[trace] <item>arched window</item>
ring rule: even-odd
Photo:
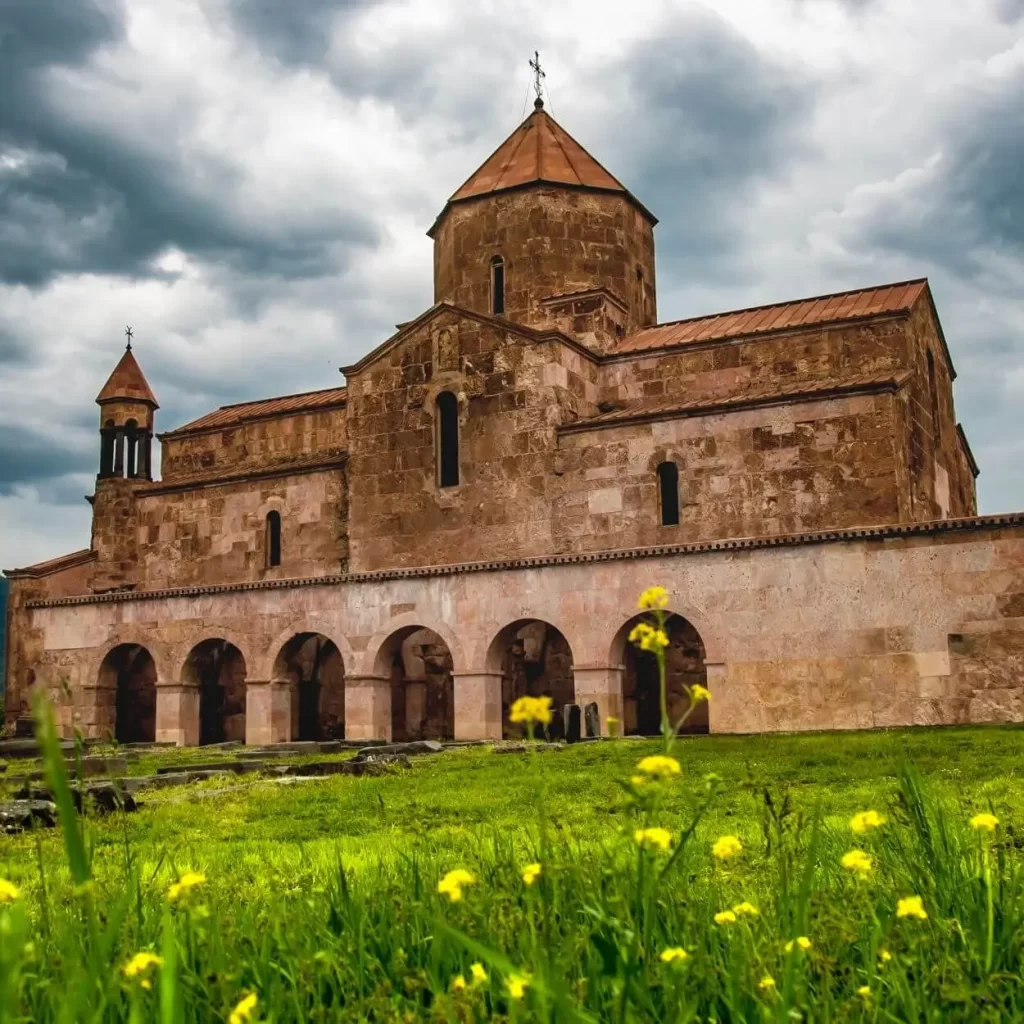
[[[658,465],[657,472],[659,483],[659,497],[661,520],[661,525],[670,526],[679,524],[679,503],[678,468],[675,463],[666,461]]]
[[[267,513],[266,522],[266,562],[268,567],[275,567],[281,565],[281,519],[279,511],[273,510]]]
[[[109,477],[113,475],[114,467],[114,452],[117,439],[117,431],[113,420],[109,418],[101,429],[101,444],[100,477]]]
[[[927,352],[927,365],[930,402],[934,437],[936,444],[941,443],[939,405],[934,358],[930,349]]]
[[[447,390],[439,394],[436,400],[436,440],[438,483],[440,487],[449,487],[459,485],[459,469],[458,404],[455,395]]]
[[[138,425],[136,420],[130,418],[125,425],[125,444],[126,448],[125,461],[125,476],[132,479],[137,475],[137,464],[138,442],[137,431]]]
[[[491,312],[495,315],[503,315],[505,308],[505,271],[503,258],[499,256],[494,256],[491,261],[490,267],[491,279]]]

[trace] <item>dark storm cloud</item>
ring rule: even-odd
[[[170,245],[228,264],[241,273],[258,272],[292,279],[342,270],[330,246],[342,240],[354,247],[376,243],[378,235],[369,217],[339,208],[312,223],[272,222],[237,211],[230,199],[238,193],[243,166],[192,152],[186,160],[175,144],[182,125],[152,122],[150,139],[123,139],[114,132],[77,123],[54,105],[43,81],[51,66],[83,63],[97,47],[117,41],[123,29],[118,6],[106,0],[30,0],[3,14],[0,56],[0,281],[39,287],[61,273],[80,272],[150,275],[149,261]]]
[[[610,168],[661,221],[658,231],[659,267],[673,275],[733,281],[742,272],[739,255],[745,191],[756,182],[779,174],[791,160],[807,154],[803,134],[818,91],[805,74],[769,61],[725,21],[707,11],[696,11],[662,27],[656,38],[637,45],[607,76],[605,88],[622,97],[604,148],[614,160]]]
[[[69,474],[87,472],[90,467],[89,453],[59,444],[55,439],[18,425],[8,423],[0,427],[0,494],[11,494],[18,484],[33,484]]]

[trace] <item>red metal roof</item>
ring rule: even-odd
[[[612,350],[612,354],[623,354],[766,333],[903,311],[909,309],[927,287],[927,280],[911,281],[756,307],[656,325],[623,338]]]
[[[146,402],[158,409],[158,404],[139,365],[130,349],[127,348],[96,399],[98,404],[124,399]]]
[[[4,571],[4,575],[10,578],[24,577],[37,578],[53,574],[79,565],[92,560],[96,557],[96,552],[91,549],[81,549],[81,550],[29,566]]]
[[[160,435],[161,439],[194,432],[222,428],[253,420],[297,413],[345,404],[347,391],[345,386],[279,397],[226,405],[172,431]]]

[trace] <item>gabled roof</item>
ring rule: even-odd
[[[860,289],[661,324],[641,330],[620,340],[610,352],[614,355],[639,353],[649,350],[797,329],[803,327],[908,311],[928,286],[926,278],[912,281]]]
[[[608,192],[618,192],[630,199],[654,224],[658,221],[631,193],[554,120],[543,108],[543,102],[537,99],[534,110],[449,199],[427,235],[432,235],[440,218],[452,203],[536,184],[550,184]]]
[[[101,405],[113,401],[126,399],[148,403],[154,408],[160,408],[131,349],[127,348],[97,397],[96,402]]]
[[[4,575],[8,578],[41,578],[88,562],[98,557],[93,549],[83,549],[72,553],[64,555],[33,565],[4,571]]]
[[[342,405],[346,402],[347,390],[345,386],[309,392],[232,404],[221,407],[169,432],[159,435],[161,440],[195,432],[223,428],[254,420]]]

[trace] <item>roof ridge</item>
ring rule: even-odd
[[[886,289],[904,287],[917,284],[928,284],[928,277],[923,277],[903,281],[891,282],[873,285],[793,299],[755,305],[661,322],[645,327],[634,333],[634,335],[664,327],[706,320],[712,320],[757,311],[797,305],[807,302],[813,302]]]
[[[303,392],[281,395],[277,395],[231,403],[225,405],[219,406],[217,411],[231,409],[271,401],[279,401],[292,398],[297,398],[320,394],[324,394],[331,391],[347,390],[347,385],[312,390]]]

